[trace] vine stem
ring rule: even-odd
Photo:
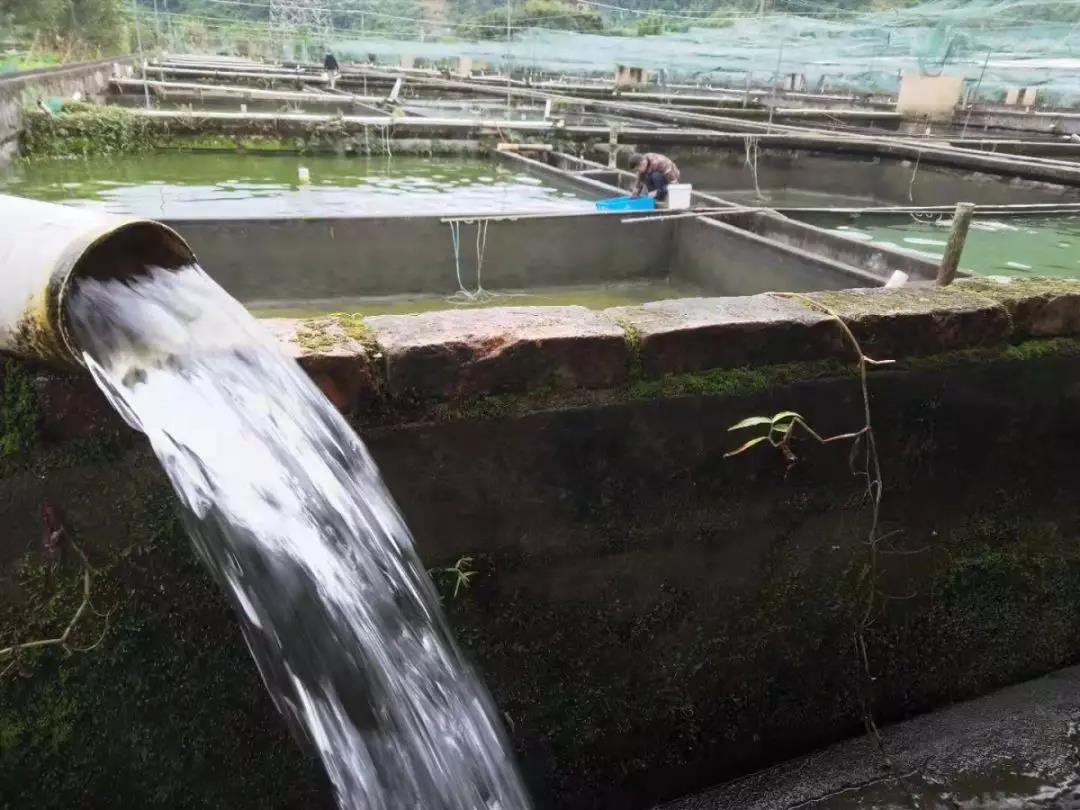
[[[70,638],[87,610],[93,610],[91,599],[91,574],[92,568],[86,555],[74,541],[69,540],[69,544],[79,557],[83,566],[82,574],[83,584],[81,601],[60,635],[53,638],[39,639],[23,642],[0,649],[0,656],[17,656],[17,653],[28,650],[52,646],[60,646],[68,655],[77,652],[89,652],[100,644],[108,630],[111,612],[100,614],[105,620],[105,626],[96,641],[86,647],[78,647],[70,645]],[[14,658],[0,673],[0,677],[4,675],[15,665],[18,658]]]
[[[869,584],[864,612],[853,633],[853,645],[857,667],[862,671],[868,684],[872,681],[865,637],[866,630],[872,625],[877,576],[880,511],[884,485],[872,419],[867,370],[868,366],[892,364],[892,360],[878,361],[867,357],[854,333],[837,312],[820,302],[801,293],[786,292],[773,294],[778,297],[796,300],[828,315],[840,328],[856,354],[862,398],[864,425],[860,430],[825,439],[810,431],[821,443],[851,437],[857,441],[865,437],[864,471],[856,475],[865,475],[867,496],[871,503],[872,514],[867,540],[869,551],[868,574]],[[893,769],[893,763],[884,748],[884,744],[871,710],[868,696],[864,690],[861,698],[864,724],[888,767]],[[803,427],[810,430],[804,422]]]

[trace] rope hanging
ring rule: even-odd
[[[482,275],[484,256],[486,249],[487,234],[490,220],[483,219],[477,220],[449,220],[453,253],[458,291],[446,299],[451,303],[461,305],[484,303],[503,295],[483,289]],[[476,241],[476,290],[470,290],[465,287],[461,273],[461,242],[460,227],[462,223],[477,225]]]
[[[758,169],[759,139],[757,135],[749,134],[743,136],[745,151],[745,165],[751,171],[757,200],[765,199],[759,185]]]

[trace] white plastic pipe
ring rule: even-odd
[[[0,195],[0,351],[71,365],[81,363],[81,353],[67,325],[64,308],[73,283],[80,277],[120,278],[138,275],[151,265],[174,269],[196,262],[194,255],[184,240],[168,227],[154,221],[116,216],[96,211]]]

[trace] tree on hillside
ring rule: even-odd
[[[87,55],[116,52],[127,47],[127,27],[120,8],[120,0],[0,0],[0,22],[5,22],[17,29],[27,38],[43,48],[67,51],[85,51]]]
[[[526,2],[512,5],[510,23],[512,28],[517,29],[530,27],[585,32],[601,32],[604,28],[604,22],[600,15],[593,9],[562,0],[526,0]],[[472,36],[485,39],[505,39],[506,12],[505,5],[471,20],[471,25],[461,29],[462,36]]]

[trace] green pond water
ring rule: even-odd
[[[1026,276],[1031,275],[1080,278],[1080,217],[1028,218],[1021,218],[973,220],[961,260],[961,268],[982,275]],[[853,223],[832,226],[836,231],[850,238],[905,251],[933,261],[941,260],[948,238],[952,220],[946,218],[930,221],[913,221],[910,217],[903,221],[897,220],[887,223],[869,218]]]
[[[483,160],[465,158],[290,156],[161,153],[111,159],[19,161],[0,173],[0,192],[81,206],[100,207],[115,213],[158,218],[238,218],[528,212],[592,209],[593,203],[564,188],[555,188],[536,177]],[[310,183],[299,183],[299,168],[308,168]]]
[[[247,305],[255,316],[266,318],[276,317],[303,318],[343,312],[366,315],[407,314],[439,310],[515,306],[557,306],[576,305],[594,309],[634,305],[655,300],[701,296],[703,291],[691,285],[674,285],[662,280],[605,285],[541,288],[525,291],[495,291],[479,300],[470,302],[459,295],[451,296],[436,295],[369,298],[344,298],[325,301],[281,302],[253,302]]]
[[[766,206],[776,208],[801,207],[863,207],[877,205],[890,205],[889,201],[869,195],[842,194],[794,188],[762,189],[760,196],[755,189],[712,189],[695,187],[695,191],[713,195],[746,206]]]

